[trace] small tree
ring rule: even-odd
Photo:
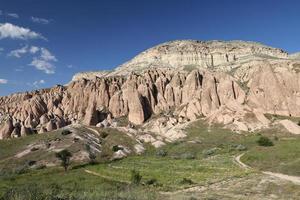
[[[67,171],[68,167],[70,164],[70,158],[72,157],[72,153],[65,149],[61,151],[56,153],[56,157],[61,160],[61,164],[64,168],[66,172]]]
[[[274,145],[272,141],[267,137],[263,136],[261,136],[257,141],[257,143],[261,146],[273,146]]]

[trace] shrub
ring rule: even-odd
[[[167,155],[167,151],[166,151],[162,149],[161,149],[157,151],[156,155],[162,157],[168,156]]]
[[[153,178],[150,179],[145,182],[147,185],[156,185],[157,181],[157,179]]]
[[[30,166],[32,166],[36,164],[36,161],[32,160],[28,160],[30,161],[27,161],[27,165]]]
[[[300,126],[300,121],[298,121],[297,125]]]
[[[142,177],[138,171],[134,170],[132,170],[131,173],[131,183],[136,185],[140,184]]]
[[[72,133],[70,130],[66,129],[62,131],[61,134],[61,135],[65,135],[63,136],[68,135]]]
[[[181,159],[195,159],[196,157],[196,155],[194,153],[188,152],[186,153],[185,153],[181,155]]]
[[[66,172],[68,168],[68,167],[70,164],[70,158],[72,157],[72,153],[65,149],[66,150],[63,150],[55,154],[57,158],[61,160],[61,164],[64,168]]]
[[[105,138],[109,135],[107,132],[101,132],[101,133],[100,137],[104,139]]]
[[[202,152],[204,156],[210,156],[214,154],[215,154],[217,149],[216,148],[212,148],[212,149],[205,150]]]
[[[188,184],[189,185],[193,184],[193,181],[191,179],[183,178],[180,182],[180,184]]]
[[[240,144],[238,145],[237,145],[235,149],[239,151],[243,151],[247,150],[247,147],[243,146],[245,145]]]
[[[123,148],[118,146],[119,145],[115,145],[112,147],[112,151],[116,152],[120,150],[123,150]]]
[[[261,136],[257,141],[258,145],[263,146],[273,146],[274,145],[272,141],[267,137],[265,136]]]

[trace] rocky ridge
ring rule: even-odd
[[[126,117],[132,125],[142,126],[147,129],[149,124],[163,132],[166,138],[171,138],[175,131],[171,128],[199,118],[204,118],[211,123],[221,123],[234,130],[241,131],[249,131],[269,126],[271,122],[263,115],[267,113],[288,116],[300,116],[300,61],[292,58],[284,51],[255,43],[238,41],[228,42],[213,41],[209,42],[189,41],[177,41],[161,44],[146,51],[111,72],[77,74],[68,85],[24,93],[20,93],[0,98],[0,139],[23,136],[34,133],[41,133],[54,130],[70,124],[81,124],[99,126],[117,125],[118,119]]]

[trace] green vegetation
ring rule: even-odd
[[[158,149],[146,144],[147,150],[142,156],[132,155],[122,160],[110,161],[110,156],[122,146],[131,147],[137,143],[128,136],[114,129],[96,129],[100,132],[99,139],[101,143],[101,153],[92,152],[89,144],[81,144],[80,141],[74,142],[70,135],[62,135],[61,130],[50,134],[34,135],[19,139],[0,141],[0,200],[34,199],[33,196],[41,197],[36,199],[60,199],[64,200],[75,199],[165,199],[161,192],[170,192],[195,186],[205,186],[220,182],[241,179],[245,180],[258,176],[256,169],[300,176],[300,159],[300,137],[284,133],[279,130],[263,130],[259,132],[238,134],[218,126],[208,126],[201,120],[190,125],[187,129],[187,137],[166,145]],[[66,149],[74,155],[81,148],[86,148],[90,158],[84,163],[77,163],[72,161],[68,171],[64,172],[61,167],[47,167],[41,163],[37,164],[39,159],[49,159],[53,162],[57,161],[54,152],[42,151],[38,147],[33,151],[29,148],[30,154],[14,160],[14,155],[24,151],[30,144],[43,143],[51,148],[52,142],[61,139],[62,143],[71,142],[71,146]],[[245,170],[233,162],[235,156],[239,155],[245,153],[241,160],[255,169],[253,170]],[[265,136],[275,145],[266,147],[260,145],[256,142]],[[295,191],[300,188],[291,187],[286,191]],[[83,127],[82,132],[87,132]]]
[[[142,177],[139,172],[135,170],[131,170],[131,183],[137,185],[139,185],[142,179]]]
[[[241,160],[245,163],[260,170],[276,172],[282,173],[290,175],[300,176],[300,136],[291,136],[289,137],[283,137],[276,141],[275,145],[267,148],[259,146],[251,149],[243,156]]]
[[[265,136],[261,136],[257,141],[258,145],[267,147],[268,146],[273,146],[274,144],[273,143],[269,138]]]
[[[72,157],[72,153],[65,149],[66,150],[63,150],[59,152],[58,152],[55,154],[57,158],[61,160],[61,164],[64,168],[66,172],[70,164],[70,158]]]

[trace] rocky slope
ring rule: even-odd
[[[233,129],[246,131],[269,126],[271,122],[263,115],[267,113],[288,116],[300,116],[300,61],[290,57],[285,51],[255,43],[238,41],[227,42],[213,41],[208,42],[192,41],[187,41],[177,41],[161,44],[146,51],[111,72],[97,72],[77,74],[68,85],[24,93],[15,94],[0,98],[0,139],[22,136],[37,132],[41,133],[63,127],[69,124],[80,123],[88,125],[106,126],[110,125],[117,126],[118,119],[126,117],[131,124],[146,126],[144,122],[148,120],[160,122],[156,118],[166,118],[154,127],[165,126],[170,127],[203,117],[212,123],[222,123]]]

